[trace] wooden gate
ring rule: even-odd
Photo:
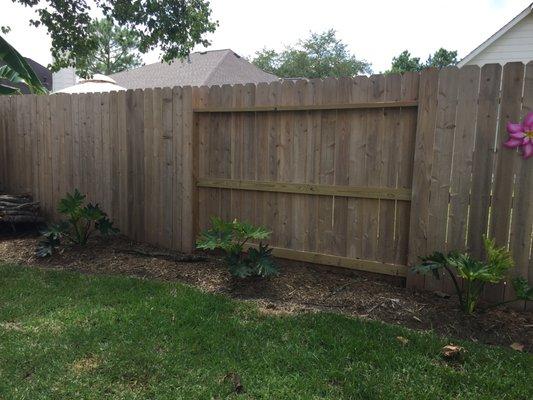
[[[205,229],[211,216],[220,216],[226,219],[236,218],[265,226],[272,230],[272,244],[277,255],[287,258],[403,276],[407,273],[407,262],[412,172],[417,115],[418,73],[402,75],[378,75],[368,78],[285,81],[281,83],[197,88],[193,94],[196,132],[198,139],[198,202],[199,229]]]

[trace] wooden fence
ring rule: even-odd
[[[533,109],[533,65],[513,64],[431,70],[413,73],[339,79],[286,81],[269,84],[142,90],[103,94],[0,97],[0,189],[12,192],[31,192],[43,205],[44,211],[53,218],[56,203],[65,192],[77,188],[108,210],[123,232],[136,239],[184,251],[193,249],[195,233],[207,226],[210,217],[238,218],[266,226],[273,231],[271,242],[278,256],[405,277],[409,287],[449,291],[451,282],[409,274],[408,269],[421,256],[436,250],[467,249],[482,257],[482,234],[486,233],[511,249],[517,265],[511,276],[521,275],[533,282],[532,239],[533,215],[533,164],[500,145],[506,136],[505,121],[516,121]],[[507,284],[486,290],[488,300],[503,300],[513,295]]]
[[[29,192],[40,202],[46,217],[57,217],[56,208],[59,200],[67,192],[77,188],[88,196],[88,201],[99,203],[117,224],[121,231],[132,238],[175,249],[191,249],[194,242],[192,200],[194,185],[192,179],[192,131],[191,88],[164,89],[125,91],[106,94],[85,94],[75,95],[57,94],[49,96],[0,96],[0,115],[1,187],[10,192]]]

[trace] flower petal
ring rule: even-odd
[[[523,128],[522,124],[518,123],[515,123],[507,122],[507,126],[506,124],[508,134],[509,133],[516,133],[523,132]]]
[[[518,147],[522,145],[522,140],[520,139],[511,138],[502,144],[508,148],[514,148]]]
[[[518,132],[514,133],[509,133],[509,136],[512,138],[521,139],[525,137],[526,136],[524,132]]]
[[[533,112],[529,112],[525,118],[524,119],[523,124],[522,124],[526,131],[533,131]]]
[[[523,146],[523,158],[526,159],[532,156],[533,154],[533,143],[530,142]]]

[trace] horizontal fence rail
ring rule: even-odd
[[[370,109],[383,108],[401,108],[418,107],[418,101],[392,101],[390,102],[369,102],[361,103],[339,104],[304,105],[299,106],[295,105],[263,106],[233,107],[198,107],[193,109],[194,112],[201,113],[227,113],[250,112],[303,111],[332,110]]]
[[[135,239],[178,250],[192,251],[197,233],[208,226],[211,217],[237,218],[265,226],[272,231],[271,243],[276,255],[285,258],[404,277],[408,287],[449,292],[454,289],[449,278],[413,275],[408,268],[433,251],[469,251],[476,257],[483,258],[482,234],[486,234],[511,251],[516,265],[504,284],[487,287],[485,299],[494,302],[512,299],[511,277],[521,276],[533,283],[533,160],[523,160],[516,151],[503,148],[506,121],[517,122],[533,109],[533,64],[512,63],[479,67],[428,69],[418,73],[376,75],[365,77],[300,80],[258,84],[153,89],[94,94],[35,96],[0,96],[0,191],[32,194],[41,204],[45,216],[54,219],[58,200],[75,187],[86,193],[90,201],[99,203],[117,223],[122,232]]]
[[[231,180],[221,179],[202,179],[197,182],[198,187],[255,191],[266,192],[332,196],[358,198],[399,200],[410,201],[411,195],[411,190],[401,188],[357,187],[350,186],[330,185],[296,183],[278,182],[254,181]]]

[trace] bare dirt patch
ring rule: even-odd
[[[118,274],[187,283],[207,292],[226,294],[234,298],[257,302],[261,312],[278,315],[315,311],[328,311],[401,325],[418,330],[432,330],[441,335],[508,347],[514,343],[524,344],[524,351],[533,352],[533,313],[501,308],[480,312],[475,316],[466,316],[459,311],[457,303],[453,297],[447,299],[431,293],[412,292],[402,287],[401,281],[364,273],[303,263],[280,260],[281,272],[279,276],[265,280],[237,280],[232,278],[219,258],[210,255],[207,261],[191,262],[180,262],[131,254],[131,250],[139,250],[148,252],[161,250],[149,245],[137,243],[121,237],[105,241],[95,240],[86,248],[68,248],[48,259],[40,260],[32,256],[38,239],[34,237],[0,237],[0,262],[21,263],[44,268],[64,269],[97,274]]]
[[[88,358],[83,358],[78,360],[73,363],[71,367],[73,371],[77,374],[81,374],[89,372],[97,368],[100,364],[100,362],[98,358],[94,357],[86,357]]]

